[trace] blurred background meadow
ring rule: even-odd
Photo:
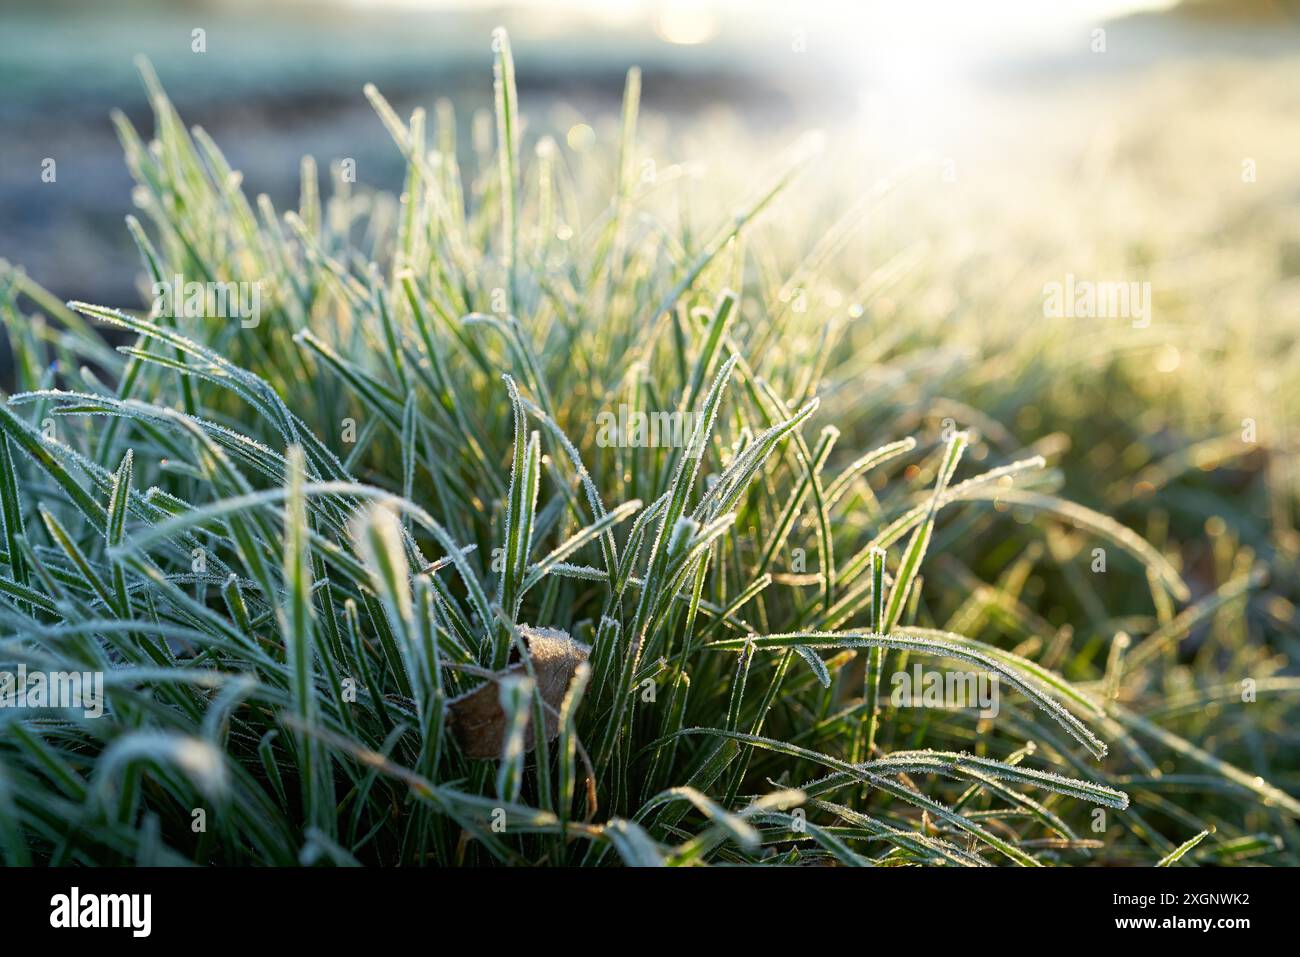
[[[844,339],[824,384],[818,421],[839,426],[846,455],[913,433],[935,438],[948,426],[978,429],[975,460],[1044,454],[1060,495],[1111,516],[1148,539],[1178,567],[1197,601],[1258,571],[1254,595],[1204,614],[1163,672],[1158,716],[1177,719],[1184,738],[1300,794],[1300,732],[1295,725],[1300,475],[1300,3],[1113,0],[787,3],[770,0],[550,0],[510,3],[408,0],[32,3],[6,1],[0,33],[0,254],[60,298],[140,309],[143,271],[122,220],[132,209],[132,185],[108,114],[116,107],[141,131],[153,123],[133,57],[146,55],[186,123],[201,125],[224,150],[249,196],[265,192],[280,209],[298,201],[300,157],[311,153],[322,169],[353,159],[356,195],[394,204],[406,165],[360,90],[373,81],[400,113],[453,103],[465,168],[492,151],[491,29],[508,27],[517,63],[526,155],[544,133],[559,142],[573,209],[559,211],[560,228],[595,218],[613,186],[624,75],[631,63],[642,67],[642,122],[635,162],[645,208],[676,237],[710,231],[780,167],[779,156],[811,131],[821,131],[821,152],[746,237],[747,268],[795,319],[769,347],[816,370],[821,329],[836,323]],[[1030,635],[1075,630],[1076,671],[1095,669],[1116,630],[1146,635],[1170,620],[1132,566],[1088,577],[1089,541],[1067,525],[1015,536],[998,517],[951,526],[927,575],[941,595],[974,596],[989,627]],[[1046,315],[1046,288],[1075,281],[1137,283],[1150,291],[1144,316]],[[1222,715],[1244,675],[1282,694],[1271,710]],[[1240,819],[1231,834],[1294,833],[1294,825]],[[938,623],[971,613],[965,597],[928,609]],[[1034,516],[1004,501],[997,507],[1027,527]],[[1123,692],[1140,711],[1145,689],[1135,681]],[[43,159],[57,159],[57,181],[41,181]],[[1177,819],[1156,787],[1145,798]],[[917,489],[934,480],[911,466]],[[737,333],[765,344],[761,328]]]

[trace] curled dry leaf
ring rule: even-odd
[[[544,720],[547,741],[555,738],[559,732],[558,709],[578,664],[588,658],[590,647],[571,638],[567,632],[557,629],[520,626],[520,633],[528,649],[541,696],[546,705]],[[492,678],[449,702],[449,727],[466,756],[472,758],[498,758],[501,754],[507,723],[499,698],[497,678]],[[535,745],[531,711],[525,733],[525,749],[531,751]],[[528,671],[522,662],[515,662],[501,674],[525,675]]]

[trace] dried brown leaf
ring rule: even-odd
[[[465,755],[471,758],[500,758],[506,730],[506,716],[500,704],[497,682],[506,675],[523,675],[528,672],[523,662],[515,662],[502,673],[448,702],[448,724]],[[544,720],[547,741],[554,739],[559,733],[558,709],[578,664],[588,658],[590,647],[573,639],[563,630],[520,626],[520,633],[527,647],[542,698],[546,705]],[[525,733],[525,749],[531,752],[535,744],[531,711]]]

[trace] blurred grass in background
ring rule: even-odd
[[[1149,13],[1128,0],[1075,0],[1049,5],[1003,0],[975,11],[961,4],[813,3],[653,0],[571,0],[506,3],[448,0],[121,0],[108,4],[69,0],[11,0],[0,31],[0,120],[8,133],[0,147],[0,253],[66,297],[134,306],[135,256],[120,220],[130,209],[130,181],[118,153],[108,113],[121,108],[137,124],[149,113],[132,59],[147,56],[186,117],[224,144],[249,189],[281,202],[295,196],[298,157],[354,157],[362,184],[397,190],[402,172],[359,89],[372,81],[403,110],[448,96],[464,122],[491,105],[477,78],[491,55],[483,39],[497,22],[507,25],[530,68],[520,91],[533,124],[561,134],[585,117],[615,122],[623,71],[630,61],[644,69],[646,109],[717,156],[750,148],[755,133],[779,140],[813,125],[853,135],[859,175],[826,184],[822,197],[831,204],[869,183],[872,163],[937,151],[961,165],[962,191],[979,190],[1001,208],[1009,197],[987,192],[1048,177],[1072,176],[1072,164],[1109,147],[1114,123],[1132,119],[1155,133],[1180,115],[1235,116],[1245,100],[1232,91],[1254,87],[1247,105],[1260,130],[1285,127],[1300,35],[1289,3],[1197,3]],[[1179,175],[1198,176],[1200,143],[1167,138],[1163,146],[1183,170],[1137,164],[1160,183]],[[1263,180],[1278,189],[1286,182],[1286,141],[1272,135],[1246,142],[1281,159]],[[1064,111],[1087,110],[1065,134],[1037,125]],[[1103,56],[1090,49],[1090,30],[1109,21],[1112,40]],[[62,174],[57,186],[40,182],[40,162],[55,157]],[[978,181],[964,154],[974,148],[993,171]],[[191,52],[191,30],[204,29],[207,53]],[[976,93],[983,97],[978,109],[955,109]],[[1143,226],[1139,208],[1122,228]],[[1167,211],[1156,194],[1146,208]],[[1032,155],[1055,143],[1049,159]]]

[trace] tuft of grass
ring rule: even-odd
[[[0,853],[7,864],[785,864],[985,866],[1293,859],[1300,805],[1272,775],[1296,776],[1257,741],[1297,699],[1246,609],[1268,580],[1264,561],[1220,538],[1220,580],[1194,597],[1180,549],[1056,493],[1062,474],[969,405],[941,435],[925,425],[943,396],[909,386],[860,388],[865,368],[886,384],[942,369],[928,346],[905,349],[906,331],[853,310],[806,315],[790,306],[793,290],[835,280],[843,241],[871,207],[859,202],[793,262],[763,230],[811,160],[805,143],[780,159],[740,206],[704,227],[692,204],[636,179],[640,73],[629,72],[617,143],[581,165],[543,133],[530,156],[508,37],[493,33],[496,145],[471,156],[458,147],[454,111],[440,104],[431,141],[422,109],[403,119],[372,86],[365,91],[408,165],[401,199],[357,189],[335,164],[325,192],[309,159],[297,211],[249,200],[215,142],[184,125],[145,66],[157,127],[150,143],[116,117],[148,228],[129,220],[149,280],[259,284],[258,323],[60,304],[16,270],[4,270],[0,298],[19,388],[0,408],[0,668],[104,673],[105,715],[0,708]],[[889,679],[917,663],[996,676],[1004,692],[996,716],[899,707]],[[472,759],[448,722],[449,703],[486,684],[499,711],[500,756]],[[602,414],[690,423],[677,442],[602,441]],[[559,630],[585,650],[558,686],[526,637],[530,628]],[[881,292],[911,275],[907,257],[855,278],[853,288]],[[1251,675],[1260,700],[1243,723],[1211,724]],[[1103,593],[1086,570],[1091,548],[1107,548],[1114,568]],[[1007,378],[993,355],[970,378]],[[1178,653],[1193,633],[1201,645],[1190,663]]]

